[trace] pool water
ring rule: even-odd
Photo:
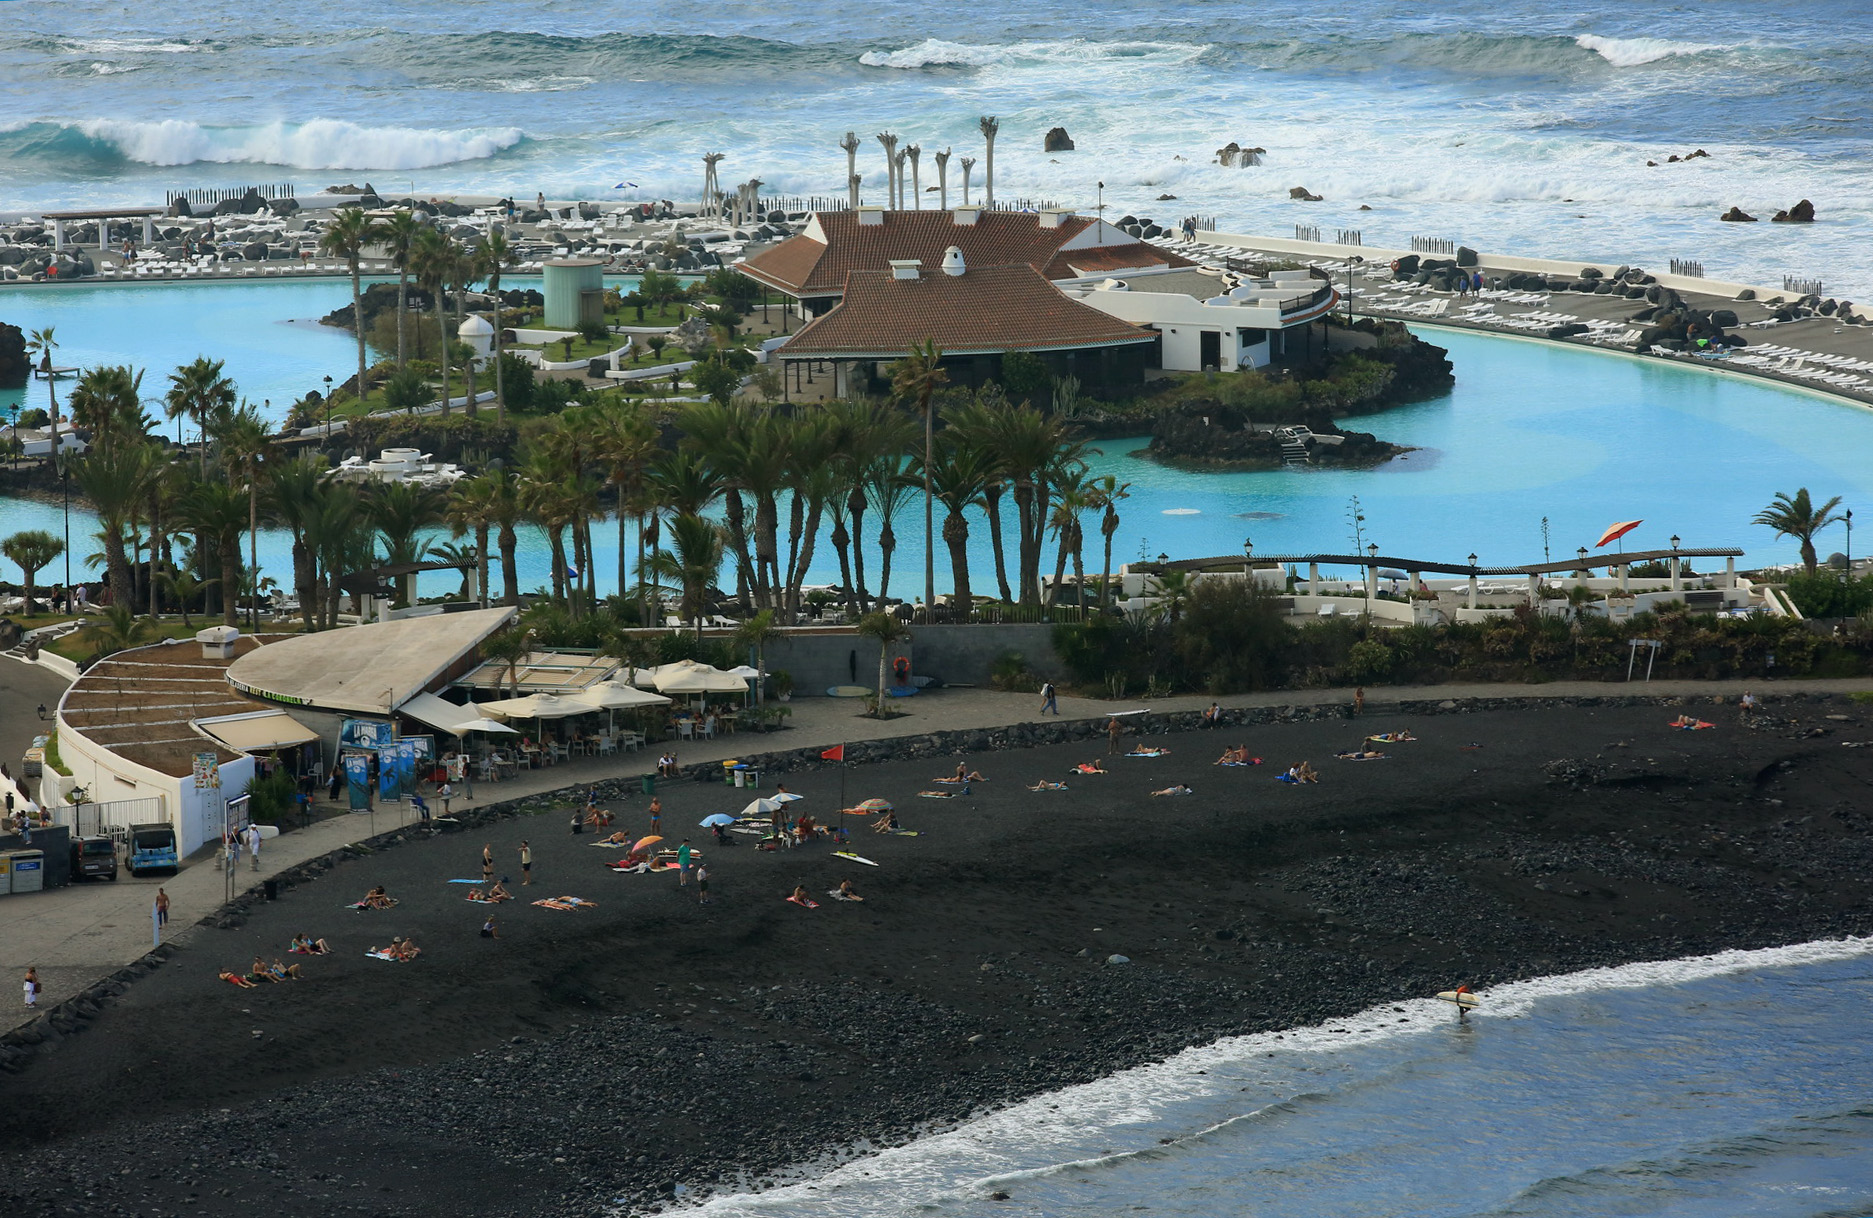
[[[1769,383],[1593,350],[1424,326],[1419,332],[1449,350],[1458,380],[1448,395],[1346,422],[1415,450],[1375,469],[1214,472],[1175,468],[1136,456],[1146,437],[1101,441],[1089,472],[1131,483],[1114,546],[1114,565],[1142,557],[1235,555],[1251,539],[1257,552],[1349,552],[1353,547],[1352,500],[1359,498],[1361,544],[1375,541],[1387,555],[1453,562],[1474,552],[1485,566],[1570,556],[1615,520],[1645,520],[1624,542],[1628,549],[1665,548],[1674,534],[1688,547],[1740,546],[1751,563],[1792,562],[1798,550],[1750,520],[1777,493],[1807,486],[1819,500],[1842,494],[1848,507],[1873,497],[1873,410]],[[347,283],[329,280],[244,284],[122,285],[35,290],[0,299],[0,316],[27,329],[56,325],[65,364],[127,361],[146,370],[145,393],[159,398],[169,369],[202,353],[225,359],[247,398],[282,406],[329,375],[341,380],[355,364],[355,348],[346,335],[315,320],[350,299]],[[916,505],[908,504],[898,523],[893,588],[900,593],[921,591],[922,540]],[[62,528],[59,506],[0,499],[0,535],[28,527]],[[545,540],[529,530],[522,537],[522,587],[541,585],[548,576]],[[597,557],[600,588],[616,586],[616,537],[601,529]],[[992,566],[979,516],[972,525],[974,577],[989,580]],[[262,537],[261,565],[272,572],[288,569],[284,537]],[[836,557],[823,537],[810,582],[836,580]],[[1087,521],[1087,567],[1102,563],[1096,521]],[[1839,526],[1816,539],[1822,554],[1848,546]],[[447,574],[426,576],[421,590],[434,595],[455,585]],[[870,519],[867,570],[877,580],[876,519]],[[13,399],[43,405],[45,387],[36,383]],[[948,588],[948,550],[939,550],[938,588]],[[74,515],[73,537],[87,538],[96,525]],[[18,579],[18,571],[0,560],[0,578]]]

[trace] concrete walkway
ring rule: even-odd
[[[41,894],[0,898],[0,976],[13,988],[27,966],[37,967],[43,985],[42,1004],[53,1005],[141,956],[152,947],[151,906],[160,885],[171,899],[170,942],[185,942],[200,932],[195,925],[224,902],[227,880],[212,858],[199,858],[173,876],[78,884]],[[1039,697],[977,689],[944,689],[897,704],[909,714],[886,722],[864,718],[859,700],[809,699],[792,703],[791,730],[771,735],[738,735],[677,745],[678,761],[687,766],[766,752],[1009,725],[1038,719]],[[1782,693],[1846,694],[1873,688],[1867,679],[1772,682],[1558,682],[1535,685],[1459,684],[1419,687],[1375,687],[1367,692],[1368,715],[1405,701],[1633,696],[1735,699],[1747,687],[1769,702]],[[260,870],[243,858],[235,889],[241,892],[278,872],[347,844],[409,823],[415,818],[406,805],[387,805],[374,815],[349,812],[270,840],[263,847]],[[651,771],[662,744],[638,752],[573,760],[493,784],[474,783],[475,799],[458,801],[461,806],[518,799],[596,781],[633,777]],[[1148,708],[1159,713],[1199,711],[1213,700],[1195,695],[1118,704],[1064,696],[1059,699],[1061,719],[1096,718],[1114,709]],[[1216,699],[1226,707],[1307,706],[1350,702],[1349,690],[1280,691]],[[25,1010],[12,1002],[18,988],[7,989],[0,1032],[27,1021]],[[31,718],[34,704],[0,706],[0,732],[23,711]]]

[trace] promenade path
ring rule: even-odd
[[[172,900],[167,943],[185,943],[206,932],[196,924],[223,903],[227,880],[214,859],[205,853],[188,861],[177,875],[80,884],[36,895],[0,898],[0,976],[13,988],[27,966],[36,967],[45,987],[41,1003],[52,1006],[144,954],[152,947],[151,907],[160,885]],[[791,729],[778,734],[733,736],[682,743],[678,757],[685,766],[768,752],[949,731],[1000,727],[1040,720],[1038,696],[976,689],[943,689],[900,704],[909,714],[884,723],[862,717],[857,700],[809,699],[792,702]],[[1534,685],[1456,684],[1419,687],[1375,687],[1367,692],[1368,715],[1405,701],[1646,695],[1650,697],[1734,698],[1749,687],[1766,699],[1793,693],[1847,694],[1870,688],[1866,679],[1771,682],[1556,682]],[[414,814],[405,805],[386,805],[374,813],[343,813],[266,841],[258,871],[243,857],[236,891],[244,891],[269,876],[348,844],[411,822]],[[475,783],[475,800],[458,800],[459,806],[518,799],[601,780],[634,777],[651,771],[660,745],[639,753],[573,760],[494,784]],[[1194,695],[1120,704],[1067,696],[1059,698],[1060,719],[1098,718],[1114,709],[1146,706],[1158,713],[1201,710],[1213,699]],[[37,694],[19,699],[16,665],[6,665],[0,682],[0,740],[10,740],[36,723]],[[1346,704],[1351,694],[1345,689],[1279,691],[1217,698],[1225,708]],[[0,1033],[29,1021],[8,988]]]

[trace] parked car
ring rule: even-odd
[[[166,822],[129,826],[129,846],[126,866],[134,877],[151,870],[177,870],[180,862],[174,828]]]
[[[116,844],[108,836],[78,838],[70,843],[71,865],[71,877],[76,880],[102,878],[117,881],[119,871]]]

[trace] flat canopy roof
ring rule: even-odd
[[[108,219],[135,216],[156,216],[167,215],[167,207],[120,207],[114,208],[49,212],[40,213],[43,219],[54,220]]]
[[[235,752],[263,752],[309,743],[319,739],[319,734],[282,711],[262,711],[250,714],[196,721],[194,725],[218,742]]]
[[[517,663],[511,675],[505,661],[487,661],[455,683],[459,686],[498,691],[516,689],[530,693],[565,693],[587,688],[605,679],[618,669],[620,663],[609,656],[554,652],[531,652]]]
[[[275,702],[382,716],[430,688],[516,614],[513,608],[503,607],[459,613],[430,615],[285,638],[240,657],[228,670],[227,681],[234,689]]]

